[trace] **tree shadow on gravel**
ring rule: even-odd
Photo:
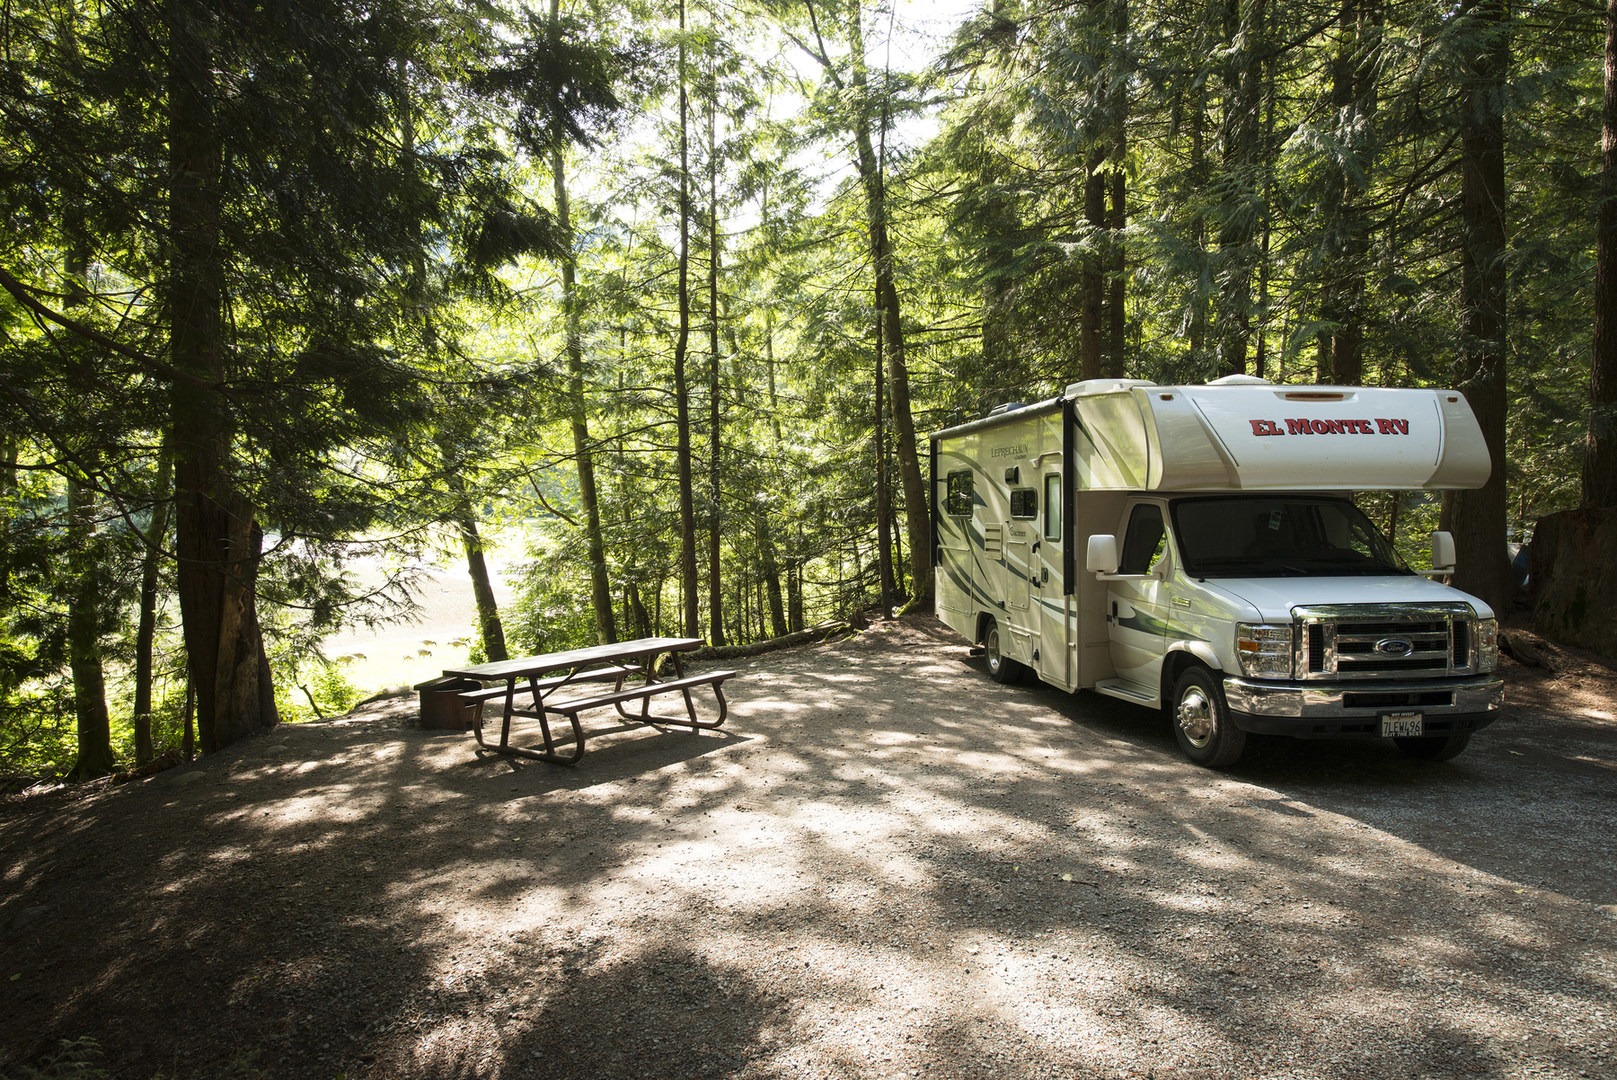
[[[1446,763],[1407,759],[1388,741],[1249,736],[1247,751],[1226,776],[1275,789],[1275,797],[1253,801],[1280,817],[1305,817],[1322,811],[1350,817],[1478,870],[1601,905],[1617,905],[1617,877],[1605,869],[1617,864],[1617,832],[1587,828],[1590,820],[1611,818],[1617,811],[1617,725],[1589,726],[1568,715],[1547,714],[1542,708],[1508,705],[1504,717],[1476,735],[1466,753]],[[1179,757],[1170,729],[1160,714],[1093,694],[1069,695],[1049,686],[1030,689],[1043,704],[1078,725],[1136,747]]]
[[[694,952],[670,944],[628,957],[604,957],[575,964],[512,956],[504,974],[506,981],[541,985],[538,993],[517,1001],[505,1018],[485,1019],[476,1037],[447,1039],[436,1029],[411,1048],[376,1060],[368,1073],[378,1077],[404,1075],[459,1079],[502,1075],[584,1080],[656,1076],[715,1077],[735,1075],[774,1052],[774,1034],[788,1028],[792,1008],[788,999],[756,987],[744,972],[716,967]],[[447,1011],[461,1017],[485,1010],[452,1007]]]
[[[1230,775],[1189,766],[1152,714],[1106,698],[992,684],[959,645],[918,623],[747,662],[733,683],[731,722],[718,733],[625,734],[593,745],[576,769],[476,757],[470,737],[409,730],[396,712],[278,732],[195,765],[70,806],[23,808],[0,818],[2,1074],[66,1038],[95,1036],[112,1075],[136,1077],[888,1076],[1359,1075],[1498,1073],[1596,1074],[1614,1040],[1612,919],[1597,878],[1535,861],[1531,849],[1609,854],[1610,839],[1571,827],[1578,799],[1561,795],[1550,759],[1539,803],[1515,796],[1512,764],[1484,740],[1452,767],[1418,767],[1379,747],[1263,743]],[[1492,819],[1519,831],[1486,843],[1473,823]],[[1530,843],[1535,820],[1553,833]]]

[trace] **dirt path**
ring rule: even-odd
[[[736,708],[722,734],[640,732],[597,741],[576,770],[476,758],[469,737],[412,730],[413,702],[395,702],[337,722],[284,730],[205,762],[69,803],[34,799],[0,814],[0,1076],[62,1040],[94,1037],[106,1073],[121,1077],[1110,1077],[1611,1076],[1617,1057],[1617,709],[1609,669],[1556,679],[1512,673],[1512,714],[1452,764],[1412,764],[1379,744],[1257,742],[1234,773],[1216,775],[1182,762],[1165,727],[1143,711],[1090,696],[994,686],[956,638],[929,622],[883,626],[846,643],[761,656],[731,683]]]

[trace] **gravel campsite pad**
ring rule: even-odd
[[[1452,763],[1412,763],[1384,744],[1255,740],[1235,770],[1216,774],[1185,763],[1156,715],[1099,697],[992,684],[965,645],[930,620],[902,620],[839,641],[732,662],[730,722],[717,733],[647,730],[597,739],[576,769],[478,755],[469,735],[417,730],[413,698],[384,701],[337,721],[279,730],[201,762],[78,797],[17,800],[0,811],[0,1075],[61,1074],[81,1055],[115,1077],[1128,1077],[1612,1076],[1617,1067],[1617,707],[1612,670],[1584,660],[1558,674],[1511,668],[1509,714]]]

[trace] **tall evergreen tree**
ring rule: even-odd
[[[1607,0],[1604,18],[1603,111],[1599,199],[1597,210],[1597,240],[1589,419],[1582,475],[1582,503],[1588,507],[1617,507],[1617,0]]]
[[[1494,467],[1484,488],[1454,493],[1451,525],[1458,539],[1456,584],[1502,611],[1508,604],[1509,578],[1505,544],[1506,504],[1505,444],[1508,289],[1504,120],[1509,81],[1511,17],[1508,0],[1464,0],[1453,32],[1462,34],[1461,139],[1461,264],[1458,381],[1479,421]]]
[[[423,245],[445,254],[460,289],[488,293],[498,286],[490,272],[522,251],[556,250],[555,225],[517,189],[500,129],[576,136],[584,117],[605,100],[597,66],[571,47],[514,50],[495,21],[426,0],[377,8],[323,0],[286,7],[190,0],[141,0],[105,9],[73,40],[40,31],[29,77],[0,80],[0,110],[21,121],[6,144],[7,185],[85,207],[122,294],[94,298],[118,320],[75,319],[30,253],[62,243],[49,213],[12,216],[27,240],[0,248],[0,285],[39,320],[98,347],[96,378],[81,381],[88,400],[148,388],[136,421],[173,432],[177,589],[202,745],[210,751],[277,722],[277,708],[259,605],[266,536],[334,538],[409,516],[402,503],[430,497],[427,487],[399,473],[429,414],[424,384],[442,373],[419,360],[407,279]],[[401,161],[397,103],[405,95],[437,125],[431,147]]]

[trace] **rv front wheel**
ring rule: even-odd
[[[1169,703],[1176,739],[1183,753],[1193,762],[1214,769],[1225,768],[1235,763],[1243,753],[1246,736],[1231,720],[1218,678],[1205,667],[1192,666],[1180,675]]]
[[[1019,674],[1020,666],[1017,662],[1004,656],[1001,650],[1000,631],[996,620],[989,619],[984,635],[984,646],[989,674],[996,682],[1007,683],[1014,681]]]

